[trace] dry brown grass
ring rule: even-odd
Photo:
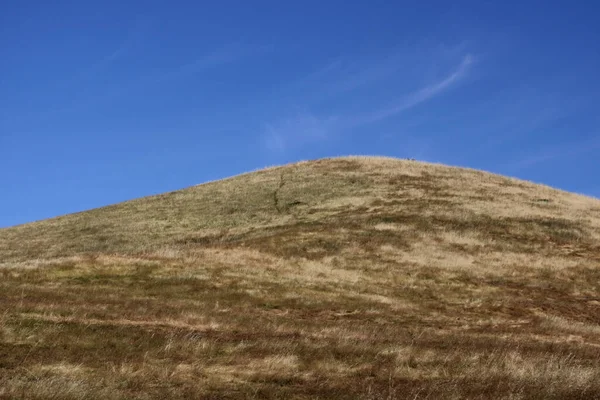
[[[0,231],[0,399],[149,399],[153,398],[388,399],[600,399],[600,201],[483,172],[394,159],[350,157],[307,162],[264,170],[171,193]]]

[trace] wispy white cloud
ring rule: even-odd
[[[453,46],[441,45],[440,44],[433,46],[429,43],[412,43],[408,46],[404,43],[384,54],[364,56],[359,60],[343,56],[328,60],[321,67],[286,86],[293,88],[300,86],[309,91],[313,91],[316,98],[330,98],[345,94],[360,89],[387,85],[392,81],[402,81],[409,82],[421,76],[438,72],[438,68],[442,67],[465,54],[466,41]],[[470,62],[475,61],[471,55],[466,55]]]
[[[320,117],[308,112],[303,112],[287,118],[281,119],[271,123],[266,124],[263,137],[267,149],[274,152],[282,152],[290,148],[305,145],[312,142],[326,140],[337,128],[339,120],[336,116]]]
[[[379,84],[398,73],[401,69],[406,67],[407,54],[396,52],[383,57],[379,57],[366,62],[354,62],[344,57],[340,57],[330,60],[320,67],[304,76],[284,86],[282,89],[306,91],[305,96],[317,100],[334,98],[364,87],[368,87]]]
[[[216,50],[207,54],[202,55],[188,62],[172,68],[155,77],[154,81],[159,82],[183,78],[191,75],[237,61],[243,58],[270,50],[270,46],[251,46],[239,44],[232,44]]]
[[[324,77],[327,77],[330,73],[338,72],[343,65],[342,59],[338,58],[329,62],[320,68],[304,77],[299,80],[298,83],[307,83],[312,81],[316,81]]]
[[[311,113],[300,113],[290,118],[280,118],[265,125],[263,136],[267,149],[279,152],[328,139],[342,131],[348,131],[363,125],[371,124],[396,115],[431,99],[443,93],[466,77],[474,61],[474,56],[466,54],[454,71],[439,81],[433,82],[401,98],[401,100],[392,106],[374,111],[356,115],[347,110],[342,110],[338,114],[318,117]],[[351,90],[361,85],[366,85],[383,78],[392,70],[392,64],[386,64],[385,67],[370,69],[354,77],[355,79],[341,81],[336,84],[336,90]],[[321,76],[339,68],[339,62],[333,62],[317,74]],[[333,86],[324,86],[328,88]]]
[[[278,118],[264,125],[262,136],[267,149],[274,151],[282,151],[292,148],[296,148],[328,139],[361,126],[372,124],[399,114],[440,95],[455,86],[468,75],[476,58],[470,54],[463,55],[449,74],[401,97],[396,103],[373,111],[357,112],[351,109],[359,105],[366,109],[370,104],[365,102],[361,96],[357,96],[355,101],[348,101],[357,89],[373,90],[379,94],[382,83],[393,82],[395,87],[415,79],[415,74],[420,75],[418,66],[425,64],[434,65],[436,70],[439,64],[447,65],[449,55],[435,56],[436,52],[428,61],[423,58],[422,54],[414,58],[415,65],[407,65],[407,60],[411,60],[408,53],[395,53],[386,58],[380,58],[370,63],[362,63],[363,68],[347,68],[344,62],[340,59],[331,60],[321,68],[299,80],[288,85],[287,89],[295,89],[287,97],[296,101],[301,98],[309,108],[315,109],[325,99],[329,100],[329,108],[336,110],[334,115],[322,114],[318,116],[311,113],[300,113],[292,117]],[[345,94],[343,99],[338,95]],[[299,81],[303,85],[296,85]],[[457,58],[455,53],[452,58]],[[398,73],[403,68],[403,73]]]
[[[157,74],[148,75],[139,77],[125,84],[113,86],[89,93],[83,98],[79,98],[64,106],[56,107],[36,113],[35,118],[42,118],[68,112],[72,112],[88,106],[136,92],[189,77],[204,71],[216,68],[220,66],[238,61],[243,58],[270,49],[266,46],[253,46],[230,45],[204,55],[198,57],[194,60],[169,69]],[[117,50],[113,55],[109,56],[113,59],[118,56],[121,50]]]
[[[58,93],[69,93],[67,104],[57,105],[54,104],[46,109],[21,115],[13,115],[14,121],[21,121],[29,119],[39,119],[53,116],[58,114],[72,112],[80,109],[85,106],[90,102],[101,100],[112,97],[116,94],[123,92],[123,86],[120,86],[117,90],[105,89],[101,91],[95,91],[81,90],[82,84],[89,80],[91,81],[116,62],[127,55],[135,45],[143,41],[152,22],[151,18],[139,17],[132,25],[127,35],[122,39],[118,45],[112,52],[101,57],[94,62],[62,80],[55,81],[52,90]],[[87,94],[91,92],[91,97]]]
[[[432,83],[404,97],[396,104],[359,117],[355,120],[355,124],[373,123],[393,116],[412,108],[443,93],[461,80],[466,77],[474,61],[474,57],[468,53],[462,60],[456,70],[442,80],[437,82]]]
[[[334,71],[333,69],[329,72],[335,72],[339,78],[327,83],[320,88],[323,94],[331,96],[336,95],[340,95],[362,87],[373,85],[384,81],[391,76],[397,73],[403,66],[402,59],[399,55],[395,55],[379,60],[366,67],[354,65],[347,65],[345,69],[341,62]]]
[[[76,73],[68,82],[71,83],[83,80],[91,77],[99,73],[121,58],[127,55],[136,44],[143,40],[151,23],[151,20],[147,18],[140,18],[134,22],[125,38],[119,43],[115,50],[99,59],[98,61]]]

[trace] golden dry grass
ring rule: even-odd
[[[526,182],[477,171],[388,158],[348,157],[307,162],[255,172],[174,192],[26,225],[0,230],[0,399],[126,399],[179,398],[233,399],[237,398],[302,399],[600,399],[600,201]]]

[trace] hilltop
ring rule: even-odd
[[[424,398],[585,399],[600,398],[600,200],[476,170],[387,158],[347,157],[304,162],[271,168],[152,197],[0,230],[0,398],[76,399],[85,398],[320,398],[411,399]]]

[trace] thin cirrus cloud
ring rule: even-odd
[[[141,43],[147,35],[152,22],[150,18],[139,18],[131,27],[129,32],[118,45],[115,50],[101,58],[96,62],[73,75],[65,84],[78,82],[82,80],[88,79],[98,74],[129,53],[135,45]]]
[[[223,65],[236,62],[244,58],[269,49],[265,46],[253,46],[229,45],[203,55],[193,60],[165,70],[157,74],[147,75],[134,80],[127,84],[106,88],[102,87],[98,90],[89,92],[84,98],[74,98],[67,104],[38,112],[34,117],[38,119],[76,111],[94,105],[151,88],[189,78],[202,72],[217,68]],[[123,46],[105,59],[113,62],[128,46]],[[102,66],[107,66],[109,61],[105,61]]]
[[[474,57],[468,53],[453,72],[440,81],[434,82],[403,97],[394,105],[357,116],[346,115],[321,117],[311,113],[302,113],[267,124],[264,132],[265,144],[268,150],[280,152],[290,148],[300,147],[310,143],[326,140],[338,132],[381,121],[399,114],[419,105],[449,90],[467,76],[474,62]],[[348,90],[376,81],[376,77],[385,77],[390,71],[389,66],[375,70],[370,70],[358,75],[359,79],[355,79],[336,85],[338,89]],[[337,67],[338,63],[331,65]]]
[[[199,57],[189,62],[182,64],[164,72],[152,79],[157,83],[171,80],[178,79],[192,75],[227,64],[234,62],[247,57],[259,54],[266,51],[270,50],[270,46],[253,46],[237,44],[233,44],[224,47]]]
[[[325,140],[337,126],[339,121],[337,117],[331,116],[323,118],[318,117],[311,113],[304,112],[289,118],[282,119],[272,123],[267,124],[265,128],[265,144],[268,150],[276,152],[281,152],[291,147],[296,147],[305,145],[312,142]]]
[[[474,58],[470,53],[463,57],[462,61],[455,71],[440,81],[428,85],[404,97],[396,104],[390,107],[381,109],[358,117],[354,122],[355,125],[376,122],[394,116],[410,109],[435,97],[441,94],[466,77],[471,67],[474,62]]]
[[[308,93],[304,93],[304,96],[318,102],[328,99],[334,98],[361,88],[377,84],[394,75],[401,69],[406,55],[402,53],[396,53],[385,58],[381,58],[367,65],[338,58],[331,60],[322,67],[295,81],[289,83],[284,89],[295,90],[294,96],[298,95],[298,91],[302,92],[308,88]]]
[[[359,88],[375,84],[397,73],[402,66],[402,59],[399,55],[394,55],[367,68],[360,68],[350,65],[344,68],[342,63],[338,61],[338,64],[334,64],[337,68],[331,68],[326,72],[336,72],[334,73],[346,76],[342,79],[325,85],[321,88],[325,95],[336,96],[352,91]]]

